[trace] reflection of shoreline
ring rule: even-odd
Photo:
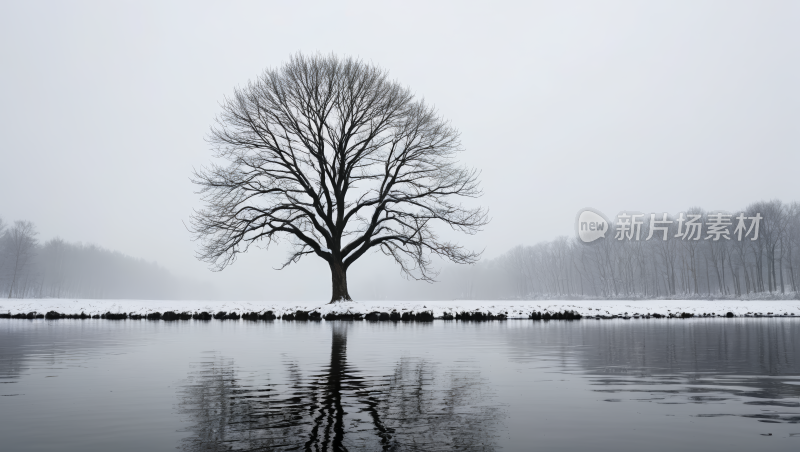
[[[711,321],[691,322],[678,322],[668,324],[650,324],[584,329],[584,342],[594,347],[594,352],[582,354],[583,365],[588,369],[630,367],[652,374],[700,374],[715,373],[728,374],[734,371],[738,374],[759,375],[800,375],[800,331],[794,322],[767,322],[753,321],[729,323]]]
[[[795,322],[776,319],[770,321],[737,319],[729,321],[719,320],[688,319],[684,320],[654,320],[599,322],[592,321],[562,322],[542,322],[531,328],[508,328],[505,334],[508,347],[513,351],[512,360],[526,360],[550,356],[563,360],[568,358],[582,369],[591,373],[629,373],[635,375],[667,375],[683,373],[705,373],[763,375],[800,375],[800,329]]]
[[[199,366],[180,389],[178,411],[192,424],[185,430],[192,435],[183,440],[183,449],[188,451],[227,450],[301,450],[312,451],[333,450],[451,450],[455,447],[465,450],[495,450],[498,428],[504,414],[498,407],[490,405],[493,395],[476,369],[439,372],[436,366],[424,360],[404,358],[397,363],[391,375],[374,378],[363,377],[347,363],[347,333],[345,324],[332,327],[330,365],[321,373],[304,377],[296,365],[289,365],[290,385],[282,392],[273,387],[250,386],[236,377],[237,370],[232,360],[218,357]]]
[[[576,323],[572,326],[553,324],[548,327],[509,330],[509,346],[516,350],[514,360],[557,359],[567,372],[575,372],[590,381],[594,391],[607,401],[636,403],[718,405],[709,412],[726,411],[736,414],[711,414],[704,408],[696,415],[700,417],[739,416],[763,421],[795,423],[799,422],[800,376],[800,331],[792,321],[746,321],[724,322],[696,320],[692,321],[660,322]],[[760,412],[771,407],[782,412],[767,414]]]
[[[61,328],[51,328],[44,324],[45,320],[8,320],[9,323],[14,322],[18,323],[0,331],[0,380],[6,382],[17,381],[25,368],[29,368],[37,362],[45,361],[52,365],[60,365],[66,361],[102,359],[106,353],[118,353],[130,346],[141,347],[147,343],[132,337],[126,329],[117,329],[114,323],[109,324],[93,323],[88,326],[81,324],[81,320],[70,321]],[[106,335],[109,330],[114,330],[114,341],[106,341]]]

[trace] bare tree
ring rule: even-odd
[[[790,224],[787,208],[780,200],[775,199],[768,202],[761,202],[753,204],[748,208],[759,212],[764,216],[763,223],[761,227],[761,234],[763,237],[763,245],[766,253],[767,261],[767,285],[769,292],[777,291],[779,282],[783,293],[782,268],[782,260],[784,250],[780,246],[784,240],[784,236]],[[778,260],[779,266],[776,267],[776,260]]]
[[[211,264],[214,270],[222,270],[255,243],[268,247],[277,240],[288,239],[294,247],[281,269],[312,253],[328,262],[332,279],[332,302],[350,299],[346,274],[349,267],[368,250],[375,247],[395,259],[406,276],[431,282],[436,275],[431,259],[433,255],[458,263],[475,263],[481,255],[439,237],[433,228],[435,222],[472,235],[489,221],[485,209],[463,207],[456,199],[479,197],[478,171],[460,166],[454,157],[461,149],[458,131],[399,83],[389,80],[386,71],[355,59],[320,55],[308,57],[298,54],[280,69],[270,69],[222,102],[222,111],[208,137],[221,164],[215,163],[194,172],[193,182],[198,185],[205,207],[193,214],[191,230],[202,245],[197,257]]]
[[[38,243],[36,236],[38,234],[33,223],[29,221],[15,221],[13,227],[7,231],[4,237],[3,246],[6,259],[10,266],[10,271],[11,280],[9,289],[8,298],[11,298],[15,291],[19,290],[18,285],[26,274],[26,272],[36,250]]]
[[[787,260],[789,268],[792,291],[798,293],[798,286],[795,260],[799,257],[797,251],[800,247],[800,203],[794,202],[788,207],[789,215],[789,226],[787,232],[788,237],[787,242],[788,258]]]

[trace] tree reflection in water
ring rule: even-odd
[[[183,441],[183,449],[189,451],[256,450],[352,451],[359,450],[413,451],[460,450],[490,451],[496,449],[497,429],[503,417],[503,409],[491,404],[493,395],[477,369],[461,369],[442,372],[430,361],[404,357],[396,364],[392,375],[367,378],[348,364],[346,355],[347,347],[346,326],[338,325],[333,328],[330,365],[321,372],[306,378],[295,363],[288,366],[290,386],[281,392],[274,385],[258,386],[239,378],[233,360],[219,357],[201,364],[179,391],[179,411],[191,424],[186,431],[192,434]]]

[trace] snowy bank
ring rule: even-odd
[[[399,301],[354,301],[329,304],[323,302],[213,301],[65,299],[0,299],[0,313],[16,314],[34,312],[42,314],[53,311],[65,314],[80,314],[95,315],[109,312],[145,315],[149,313],[170,311],[195,313],[204,312],[214,313],[222,311],[239,314],[272,311],[278,316],[297,311],[315,311],[323,314],[386,312],[431,312],[438,318],[446,314],[454,315],[461,312],[478,312],[496,314],[504,314],[509,318],[527,318],[533,312],[554,312],[573,311],[585,316],[626,316],[659,314],[665,316],[671,314],[690,313],[700,317],[704,313],[723,316],[730,312],[737,316],[752,314],[793,315],[800,318],[800,300],[570,300],[566,301],[550,300],[466,300],[409,302]]]

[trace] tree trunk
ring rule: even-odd
[[[330,263],[332,282],[332,297],[330,303],[334,303],[340,301],[351,301],[351,298],[349,294],[347,284],[346,269],[342,263],[335,260]]]

